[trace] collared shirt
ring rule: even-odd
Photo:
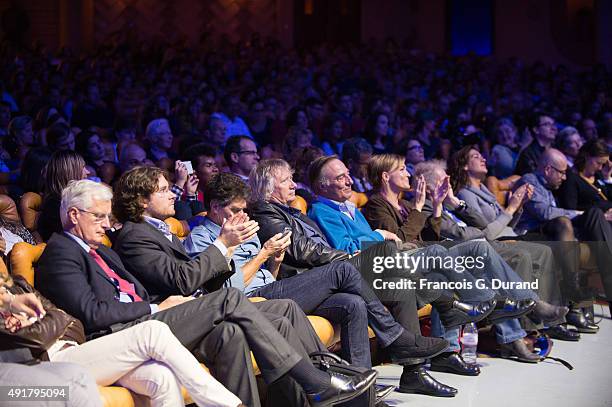
[[[163,221],[156,218],[154,218],[147,216],[143,216],[144,221],[148,223],[154,227],[158,230],[171,242],[172,242],[172,234],[169,229],[169,226]]]
[[[148,223],[164,234],[165,237],[171,242],[173,242],[173,236],[170,231],[169,227],[165,222],[158,219],[146,216],[143,216],[143,219]],[[213,243],[220,251],[223,256],[227,256],[228,249],[222,242],[217,239]]]
[[[581,213],[580,211],[558,208],[552,191],[546,186],[547,184],[542,174],[530,173],[524,175],[519,181],[515,187],[515,189],[526,183],[533,185],[534,191],[532,198],[524,204],[524,212],[516,228],[522,232],[534,230],[541,226],[545,222],[563,216],[573,219]]]
[[[321,196],[317,196],[317,200],[324,203],[331,203],[336,206],[337,206],[340,211],[347,216],[352,220],[356,219],[355,218],[356,205],[352,202],[348,200],[344,202],[335,201]]]
[[[261,244],[256,234],[252,239],[243,243],[235,248],[232,258],[234,260],[235,272],[225,283],[226,287],[234,287],[239,289],[247,295],[262,287],[275,281],[275,279],[271,272],[263,267],[258,270],[249,284],[245,286],[244,281],[244,275],[242,271],[242,267],[252,260],[257,255],[261,249]],[[198,255],[217,240],[221,230],[221,226],[215,223],[209,217],[197,217],[197,221],[191,231],[189,236],[183,243],[185,249],[190,256],[194,257]]]
[[[66,236],[67,236],[73,240],[89,255],[89,251],[93,249],[79,237],[73,234],[68,232],[64,232]],[[123,303],[128,303],[133,302],[132,298],[124,293],[120,293],[119,301]],[[153,314],[159,311],[159,305],[150,303],[149,306],[150,306],[151,314]]]

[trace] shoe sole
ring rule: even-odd
[[[354,394],[348,395],[347,397],[339,399],[329,403],[321,404],[316,405],[319,407],[330,407],[340,403],[345,403],[343,402],[349,401],[357,397],[358,397],[364,393],[375,383],[378,376],[378,374],[376,374],[369,382],[367,386],[364,386],[364,388],[358,392]]]
[[[483,320],[489,316],[495,309],[494,307],[490,307],[492,308],[487,312],[481,315],[474,317],[467,318],[463,321],[450,325],[445,325],[443,326],[447,329],[452,329],[457,327],[460,326],[471,323],[477,323]],[[453,310],[451,311],[455,311],[457,310]]]
[[[493,313],[489,314],[489,322],[492,324],[499,323],[509,319],[512,319],[520,317],[531,312],[532,312],[535,307],[535,304],[534,306],[527,310],[526,311],[518,312],[514,314],[510,314],[506,315],[496,318],[491,318],[490,315]]]
[[[392,363],[400,365],[411,365],[418,364],[423,362],[427,359],[433,358],[445,352],[448,347],[447,345],[446,347],[430,355],[425,356],[421,357],[409,358],[405,358],[399,359],[391,358]]]
[[[451,398],[456,396],[457,392],[453,393],[446,394],[432,393],[410,389],[403,389],[400,385],[396,390],[397,392],[405,394],[418,394],[430,396],[435,397],[447,398]]]
[[[536,364],[540,362],[541,361],[540,359],[536,360],[533,360],[523,359],[515,355],[503,354],[503,353],[499,356],[504,359],[515,361],[523,363]]]
[[[431,365],[429,369],[431,371],[446,373],[454,374],[464,376],[470,376],[472,377],[479,376],[480,373],[469,373],[462,371],[458,371],[451,368],[447,368],[443,366],[437,366]]]
[[[582,328],[576,327],[576,331],[580,333],[593,334],[595,334],[599,332],[599,329],[596,330],[587,328]]]
[[[381,403],[380,402],[383,400],[390,394],[395,390],[395,386],[388,386],[384,391],[380,391],[382,392],[376,394],[376,397],[375,404]]]

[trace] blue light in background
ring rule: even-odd
[[[465,55],[472,52],[478,55],[490,55],[493,51],[493,0],[452,0],[450,3],[450,33],[451,51],[452,55]]]

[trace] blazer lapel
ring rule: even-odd
[[[113,249],[103,249],[98,251],[98,253],[112,270],[116,273],[122,278],[130,283],[134,284],[134,286],[138,295],[145,300],[148,299],[148,294],[144,286],[130,273],[125,269],[121,263],[117,261],[111,253],[108,252]],[[97,269],[101,269],[99,265]]]
[[[169,249],[179,254],[182,258],[189,259],[189,257],[186,252],[179,239],[174,235],[172,235],[172,242],[170,242],[164,234],[153,226],[148,223],[143,221],[141,224],[145,224],[150,232],[151,237],[153,237],[160,245],[165,250]]]

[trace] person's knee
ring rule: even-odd
[[[550,226],[553,231],[558,234],[573,233],[573,226],[571,220],[567,217],[563,216],[554,219],[550,222]]]
[[[343,300],[347,315],[349,319],[362,319],[367,318],[367,308],[365,302],[362,297],[355,295],[346,295]]]

